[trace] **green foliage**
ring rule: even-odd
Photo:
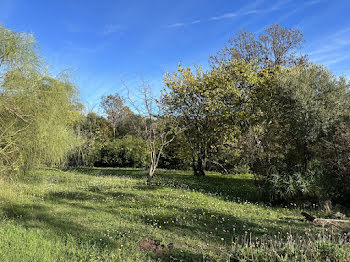
[[[333,124],[344,116],[349,114],[348,104],[349,98],[347,83],[344,78],[338,78],[322,66],[313,65],[305,68],[297,67],[283,70],[276,74],[276,86],[268,101],[268,106],[264,107],[259,106],[264,117],[244,135],[245,152],[253,171],[268,181],[267,185],[275,185],[266,190],[276,190],[276,194],[284,193],[283,198],[292,197],[298,193],[306,192],[302,188],[305,183],[311,183],[315,188],[319,181],[309,181],[308,171],[313,160],[318,158],[318,144],[330,131]],[[276,174],[270,170],[274,166],[280,178],[276,180]],[[289,186],[292,194],[287,193]]]
[[[147,165],[148,156],[146,150],[145,141],[140,138],[135,138],[131,136],[126,136],[126,137],[108,142],[102,146],[101,151],[101,160],[97,161],[97,165],[112,167],[143,167]]]
[[[1,43],[0,58],[0,119],[2,130],[0,137],[0,172],[9,174],[21,171],[25,172],[41,164],[53,165],[62,162],[75,143],[75,137],[72,131],[71,113],[79,108],[76,97],[77,91],[75,86],[69,82],[67,76],[63,74],[55,79],[41,72],[40,59],[36,52],[37,47],[31,35],[15,33],[0,26],[0,39]]]
[[[163,99],[163,103],[167,106],[167,110],[177,118],[185,129],[184,131],[186,140],[192,151],[192,163],[195,175],[204,175],[204,171],[207,166],[207,162],[214,163],[221,159],[213,157],[225,148],[230,149],[234,148],[240,131],[239,122],[244,120],[248,113],[245,101],[249,94],[253,94],[254,87],[259,85],[264,86],[269,77],[270,70],[262,70],[258,67],[241,61],[233,61],[226,64],[222,64],[218,67],[214,68],[210,71],[204,72],[198,67],[194,73],[190,68],[184,68],[180,65],[177,72],[172,74],[168,73],[165,78],[164,81],[168,89],[164,94]]]
[[[101,149],[104,144],[111,139],[113,139],[113,130],[109,122],[104,118],[92,112],[90,112],[85,116],[79,113],[76,117],[74,124],[74,131],[77,136],[79,140],[79,145],[74,148],[70,153],[69,159],[67,165],[72,167],[85,166],[94,166],[96,163],[101,161]]]
[[[331,131],[327,137],[320,141],[319,148],[319,155],[322,162],[322,166],[325,171],[324,173],[322,186],[327,196],[338,202],[340,202],[345,205],[349,205],[350,201],[350,194],[349,190],[350,186],[350,165],[349,161],[350,157],[350,124],[349,117],[334,123]]]
[[[304,173],[300,171],[296,170],[278,171],[273,167],[264,181],[265,185],[265,192],[269,197],[271,201],[278,201],[295,200],[299,198],[307,196],[312,199],[317,193],[315,186],[318,181],[321,174],[313,172],[312,170],[308,170],[308,171]]]
[[[164,148],[163,153],[160,159],[159,167],[162,168],[168,169],[187,170],[191,169],[191,148],[187,141],[183,132],[180,132],[175,138],[168,146]]]
[[[116,93],[115,95],[102,96],[101,99],[101,105],[109,123],[110,123],[113,129],[113,134],[115,138],[118,126],[120,125],[124,118],[125,118],[129,115],[127,114],[132,114],[130,110],[127,106],[124,105],[124,100],[120,95]]]

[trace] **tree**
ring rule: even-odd
[[[142,80],[141,85],[137,93],[133,92],[134,96],[131,97],[129,88],[123,83],[128,91],[128,101],[130,105],[130,108],[134,109],[138,114],[138,123],[134,123],[142,128],[138,129],[140,136],[146,141],[146,149],[149,156],[149,167],[147,185],[151,185],[151,181],[154,175],[155,171],[159,164],[160,158],[163,153],[163,149],[174,140],[177,134],[180,131],[177,124],[176,118],[168,114],[164,107],[162,100],[157,100],[153,95],[151,87],[146,81]]]
[[[306,192],[310,193],[309,189],[318,187],[316,177],[321,172],[315,163],[323,159],[318,155],[324,151],[319,149],[324,137],[328,137],[335,123],[349,115],[349,85],[345,79],[336,77],[324,67],[316,65],[311,65],[307,67],[300,67],[286,68],[276,72],[271,95],[266,97],[266,102],[257,105],[261,112],[261,117],[254,125],[250,121],[249,130],[241,140],[243,145],[243,156],[247,159],[253,172],[261,177],[260,181],[265,182],[267,192],[274,198],[273,194],[278,194],[277,198],[283,197],[297,197]],[[288,189],[295,193],[288,194]]]
[[[113,130],[111,124],[104,117],[100,116],[93,112],[89,112],[86,116],[80,113],[77,116],[73,126],[75,134],[80,142],[71,153],[69,159],[69,166],[93,166],[97,163],[101,162],[101,147],[111,140],[113,137]]]
[[[0,172],[15,173],[21,171],[25,172],[41,164],[56,164],[63,161],[69,151],[75,144],[74,134],[72,130],[71,113],[77,110],[79,106],[76,87],[68,81],[67,75],[63,74],[56,78],[43,74],[41,58],[36,54],[37,46],[32,35],[15,33],[3,27],[0,27],[0,122],[2,129],[0,136]]]
[[[198,67],[194,73],[189,67],[184,68],[180,65],[177,72],[173,73],[168,73],[164,79],[167,89],[163,99],[169,113],[178,118],[181,124],[184,128],[185,136],[192,150],[192,165],[195,176],[204,176],[207,162],[213,163],[223,167],[223,165],[215,160],[215,155],[224,148],[228,149],[234,147],[240,132],[240,126],[243,121],[251,111],[247,101],[256,95],[257,99],[264,89],[266,79],[268,79],[268,70],[260,70],[259,67],[248,64],[242,61],[232,61],[225,64],[221,62],[220,66],[213,68],[210,71],[204,72]],[[254,92],[254,87],[260,85],[259,92]]]
[[[236,60],[243,60],[247,63],[254,62],[255,65],[259,65],[263,67],[268,67],[302,65],[307,64],[307,57],[302,55],[297,55],[297,51],[302,47],[303,39],[303,35],[299,30],[291,28],[287,28],[277,24],[273,24],[267,28],[260,34],[258,36],[253,33],[244,31],[239,31],[236,36],[236,37],[229,40],[229,45],[219,51],[216,55],[212,56],[210,61],[212,65],[217,65],[221,63]]]
[[[116,131],[119,125],[120,125],[122,121],[129,112],[130,111],[124,104],[124,99],[119,96],[120,95],[116,93],[115,95],[102,96],[101,101],[101,105],[103,109],[105,114],[107,115],[107,119],[111,124],[112,125],[114,138],[116,137]]]
[[[277,80],[278,89],[274,101],[276,107],[277,115],[280,129],[283,130],[283,145],[290,145],[290,149],[286,150],[288,157],[289,165],[300,165],[305,173],[309,162],[314,156],[313,147],[318,140],[324,135],[329,133],[330,129],[334,122],[341,118],[344,114],[348,114],[349,98],[348,85],[345,79],[336,77],[328,70],[321,66],[313,65],[307,68],[301,68],[297,67],[280,73]]]
[[[321,186],[329,199],[335,200],[349,207],[350,199],[350,191],[349,193],[350,184],[350,119],[348,115],[335,123],[331,128],[331,130],[328,135],[321,140],[319,144],[319,155],[324,172],[322,178],[323,182]]]

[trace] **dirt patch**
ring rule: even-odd
[[[147,240],[142,240],[139,245],[139,248],[142,250],[147,251],[151,251],[157,254],[161,254],[171,250],[174,248],[174,244],[172,243],[166,246],[167,245],[161,245],[160,242],[152,239],[145,239]]]

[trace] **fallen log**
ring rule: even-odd
[[[313,217],[313,216],[305,212],[301,212],[301,213],[305,218],[307,220],[314,223],[315,225],[326,226],[339,226],[339,223],[350,223],[350,220],[346,220],[332,219],[325,219]]]
[[[301,213],[305,218],[307,220],[313,222],[316,218],[305,212],[301,212]]]

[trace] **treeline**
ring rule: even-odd
[[[44,73],[42,63],[36,52],[36,45],[30,35],[14,33],[4,28],[0,29],[1,52],[1,69],[0,118],[2,129],[0,140],[0,172],[7,173],[23,171],[40,165],[126,167],[147,167],[149,171],[149,184],[157,166],[172,169],[192,169],[195,176],[204,176],[207,169],[227,174],[250,172],[255,175],[257,184],[271,201],[283,201],[299,199],[331,199],[344,204],[350,203],[350,134],[349,81],[344,77],[337,77],[324,66],[311,63],[306,56],[299,53],[303,43],[303,37],[300,31],[275,24],[267,28],[259,35],[241,31],[218,53],[209,58],[209,70],[203,70],[200,66],[184,67],[180,64],[176,72],[166,74],[164,78],[165,90],[157,100],[152,96],[150,87],[143,82],[141,93],[141,103],[117,94],[101,97],[101,107],[104,112],[103,116],[91,112],[84,116],[76,96],[76,89],[65,77],[53,78]]]
[[[205,71],[198,66],[194,69],[180,66],[176,72],[167,74],[164,80],[168,90],[162,98],[162,102],[170,113],[177,116],[184,129],[184,137],[191,150],[192,164],[195,175],[204,175],[207,168],[215,163],[225,171],[237,165],[246,165],[256,176],[256,180],[270,200],[279,201],[302,198],[313,199],[332,199],[345,204],[350,204],[349,127],[349,81],[344,77],[337,77],[324,66],[314,64],[308,61],[307,56],[297,54],[304,40],[300,31],[275,24],[267,28],[259,35],[246,32],[239,32],[226,47],[210,58],[210,69]]]

